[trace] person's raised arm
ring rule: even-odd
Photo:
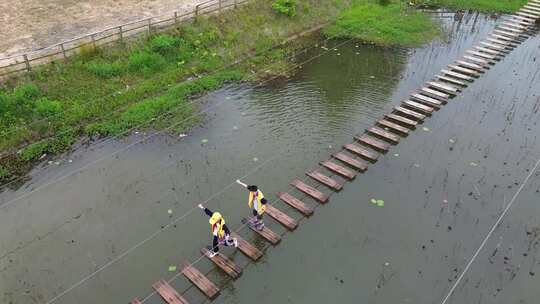
[[[199,208],[204,210],[205,214],[209,216],[210,218],[213,214],[213,212],[207,208],[206,208],[201,204],[198,205]]]
[[[245,188],[249,187],[248,186],[248,185],[237,179],[236,181],[237,183]]]

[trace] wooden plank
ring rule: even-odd
[[[463,58],[470,61],[475,63],[475,64],[483,66],[487,69],[488,69],[490,64],[493,64],[493,62],[490,62],[480,58],[468,55],[464,55]]]
[[[515,28],[520,29],[524,31],[528,30],[529,28],[528,26],[524,26],[520,24],[515,22],[505,21],[501,23],[506,26]]]
[[[523,6],[523,9],[532,10],[530,11],[537,12],[539,15],[540,13],[540,6],[538,6],[534,4],[528,4]]]
[[[332,161],[331,160],[327,160],[320,162],[320,166],[321,165],[331,171],[341,176],[350,180],[354,179],[355,178],[357,173]]]
[[[531,26],[534,24],[535,20],[533,20],[529,18],[524,17],[516,15],[510,15],[510,21],[517,22],[521,24]]]
[[[253,245],[250,243],[246,241],[236,233],[235,232],[231,232],[232,237],[237,239],[238,245],[238,249],[243,253],[254,261],[256,261],[262,257],[262,252]]]
[[[165,280],[162,279],[152,285],[155,291],[169,304],[188,304],[188,302]],[[136,299],[130,303],[134,304],[140,304],[140,302]]]
[[[438,90],[429,88],[427,87],[422,87],[421,89],[421,93],[425,95],[433,98],[438,99],[442,101],[447,101],[450,97],[450,95],[446,93],[444,93]]]
[[[141,303],[138,298],[134,298],[130,303],[131,304],[141,304]]]
[[[336,191],[340,191],[343,187],[343,183],[341,183],[317,171],[310,171],[306,172],[306,176],[307,175],[315,180],[332,189]]]
[[[207,278],[197,269],[192,265],[185,265],[181,273],[189,280],[202,292],[210,299],[214,299],[219,295],[220,291],[218,287]]]
[[[306,184],[298,179],[296,179],[291,182],[291,185],[295,187],[295,188],[313,198],[321,203],[327,203],[329,196],[316,189],[313,187]]]
[[[465,74],[470,75],[477,77],[479,76],[479,72],[475,70],[470,69],[459,66],[453,65],[448,65],[449,68],[454,71]]]
[[[291,231],[297,228],[298,224],[298,222],[294,219],[280,210],[273,206],[269,204],[268,203],[266,209],[265,213],[276,220],[286,228]]]
[[[474,56],[479,57],[483,59],[493,61],[498,59],[496,56],[480,52],[472,50],[468,50],[465,52]]]
[[[431,107],[409,100],[407,100],[402,103],[402,105],[405,107],[411,108],[411,109],[419,111],[425,114],[431,115],[435,109]]]
[[[201,253],[207,257],[209,259],[217,266],[233,279],[237,279],[241,274],[243,270],[239,267],[227,257],[220,253],[212,257],[210,257],[210,251],[206,248],[202,248]]]
[[[464,67],[475,70],[482,73],[486,71],[484,70],[488,68],[472,63],[461,60],[456,60],[456,64],[457,64]]]
[[[488,41],[502,46],[506,48],[504,49],[511,50],[516,46],[512,44],[507,41],[501,40],[493,37],[489,37],[485,39],[488,40]]]
[[[496,27],[498,28],[496,29],[503,30],[509,32],[511,32],[523,35],[523,30],[521,29],[515,28],[510,26],[500,25]]]
[[[485,47],[500,51],[501,52],[508,54],[509,52],[506,47],[499,45],[487,42],[482,41],[479,43],[485,46]]]
[[[265,227],[261,230],[256,229],[256,228],[251,225],[247,225],[249,229],[250,229],[262,237],[273,245],[275,246],[276,245],[281,241],[281,237],[276,233],[271,230],[267,227]]]
[[[360,171],[363,172],[367,170],[368,166],[365,162],[359,160],[352,157],[348,155],[343,152],[339,152],[332,155],[335,158],[355,169]]]
[[[498,39],[499,40],[501,40],[513,43],[515,44],[518,41],[514,38],[512,38],[505,36],[494,33],[491,34],[491,36]]]
[[[418,122],[408,118],[404,117],[400,115],[394,114],[385,114],[385,118],[391,121],[393,121],[397,123],[407,127],[411,129],[413,129],[417,126]]]
[[[404,136],[406,136],[408,135],[410,130],[409,129],[389,121],[384,119],[380,119],[382,120],[377,121],[377,124],[384,127],[385,128],[387,128],[395,132]]]
[[[465,80],[471,82],[475,81],[474,80],[474,78],[470,76],[469,76],[459,73],[443,69],[441,72],[446,75],[456,78],[460,80]]]
[[[522,8],[518,11],[521,12],[537,17],[535,18],[539,18],[540,16],[540,12],[537,11],[533,9],[526,8]]]
[[[438,80],[447,82],[452,84],[459,85],[465,87],[467,86],[467,83],[464,82],[453,78],[441,75],[437,75],[435,76]]]
[[[380,141],[376,139],[365,134],[359,137],[355,137],[357,140],[359,142],[376,150],[378,150],[382,152],[387,152],[390,146],[386,143]]]
[[[426,115],[410,110],[400,106],[396,106],[395,108],[394,106],[394,111],[401,114],[418,121],[422,122],[426,117]]]
[[[400,137],[392,133],[377,127],[370,127],[370,128],[366,130],[371,134],[375,136],[383,139],[393,144],[398,144],[400,140]]]
[[[535,20],[539,18],[539,16],[537,15],[532,14],[520,11],[516,12],[515,14],[520,16],[529,18]]]
[[[311,216],[314,212],[313,208],[308,205],[300,200],[289,194],[284,192],[278,192],[277,195],[281,200],[297,210],[305,216]]]
[[[411,99],[415,101],[420,102],[429,106],[439,108],[442,106],[442,102],[438,100],[422,94],[414,93],[416,94],[411,94]]]
[[[343,147],[347,150],[353,153],[358,155],[363,158],[372,162],[374,162],[378,160],[379,154],[362,147],[355,144],[347,144]]]
[[[426,83],[428,86],[436,89],[442,92],[444,92],[450,95],[454,95],[455,96],[460,91],[458,88],[448,84],[440,82],[432,81],[430,81]]]
[[[475,46],[474,48],[479,51],[482,52],[494,55],[495,56],[505,56],[505,54],[498,50],[494,50],[487,48],[479,46]]]

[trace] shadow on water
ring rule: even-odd
[[[194,207],[200,201],[225,215],[229,226],[234,230],[247,215],[246,194],[233,183],[237,177],[259,185],[272,202],[278,190],[302,197],[287,186],[295,175],[305,180],[304,174],[384,114],[494,28],[495,20],[480,14],[464,14],[460,19],[445,13],[441,17],[446,38],[417,49],[386,49],[349,43],[334,49],[335,42],[318,47],[299,57],[298,62],[329,51],[299,70],[296,75],[281,85],[256,88],[245,85],[230,86],[200,98],[206,112],[203,124],[185,135],[158,136],[111,158],[104,157],[146,135],[139,133],[121,141],[90,147],[59,158],[54,169],[33,172],[33,179],[18,190],[1,193],[0,199],[4,203],[25,194],[20,200],[0,210],[0,303],[43,303],[80,281],[79,285],[54,303],[125,303],[134,296],[148,295],[155,280],[174,276],[167,268],[184,260],[196,261],[201,247],[208,244],[208,220]],[[293,233],[286,234],[280,246],[267,251],[262,262],[250,265],[235,283],[227,283],[215,303],[247,303],[256,299],[258,303],[437,303],[507,201],[540,150],[537,135],[540,103],[539,38],[535,35],[439,112],[356,180],[331,198],[331,203],[320,208]],[[530,304],[536,299],[537,276],[529,275],[538,270],[537,203],[540,179],[535,175],[522,194],[525,199],[489,247],[490,259],[484,252],[468,283],[460,289],[456,303],[513,302],[515,296]],[[204,258],[196,266],[216,282],[228,281]],[[34,193],[32,189],[102,158],[84,170]],[[266,244],[244,228],[240,234],[261,248]],[[204,300],[194,287],[185,294],[191,304]],[[171,283],[180,291],[192,286],[181,275]],[[238,252],[225,250],[238,264],[246,265],[249,261]],[[298,219],[299,214],[277,201],[275,206]],[[373,198],[386,200],[386,208],[377,208],[368,202]],[[269,219],[266,225],[280,233],[286,230]],[[158,296],[152,296],[147,303],[162,303]],[[305,199],[310,206],[318,206],[315,202]]]

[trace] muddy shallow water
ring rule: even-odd
[[[0,208],[0,303],[87,303],[125,303],[135,296],[146,298],[154,281],[175,276],[167,268],[184,260],[197,261],[197,267],[223,286],[218,303],[440,303],[461,271],[540,156],[538,121],[540,117],[540,37],[530,38],[405,139],[365,173],[355,179],[291,233],[286,233],[278,246],[267,250],[261,262],[247,265],[241,278],[231,283],[205,259],[199,259],[199,249],[209,243],[208,219],[194,206],[201,201],[224,214],[231,229],[239,228],[241,219],[248,214],[246,196],[233,181],[238,178],[259,184],[272,202],[277,191],[288,191],[301,197],[287,185],[295,175],[305,180],[304,171],[311,169],[368,126],[490,31],[496,22],[481,15],[466,15],[462,21],[444,19],[448,42],[437,41],[416,50],[386,50],[347,43],[308,64],[290,81],[261,88],[233,85],[203,97],[202,103],[207,112],[204,124],[184,137],[158,136],[109,158],[109,154],[145,136],[137,133],[125,140],[78,151],[59,159],[60,165],[42,172],[37,168],[33,179],[18,191],[1,193]],[[448,303],[537,303],[540,268],[539,172],[534,172],[515,200],[514,207],[480,253]],[[185,292],[191,303],[203,302],[203,296],[180,275],[170,284]],[[266,244],[244,228],[239,234],[262,247]],[[238,264],[248,264],[244,256],[227,248]],[[299,214],[277,201],[275,206],[300,219]],[[268,218],[268,226],[279,233],[285,230]],[[325,51],[319,47],[302,57],[306,59]],[[372,198],[385,200],[384,208],[370,204]],[[158,296],[150,296],[146,303],[162,303]],[[84,170],[63,178],[81,166]],[[46,185],[59,177],[59,182]]]

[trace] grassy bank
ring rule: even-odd
[[[429,7],[442,7],[459,10],[474,10],[489,13],[507,13],[514,12],[527,3],[527,0],[415,0],[417,1],[411,1],[417,5]]]
[[[230,10],[218,16],[205,17],[166,32],[101,49],[88,48],[65,62],[59,62],[38,68],[20,78],[11,80],[0,89],[0,153],[9,154],[0,161],[0,180],[4,181],[17,175],[24,174],[36,160],[65,151],[78,139],[125,134],[132,128],[160,128],[179,122],[175,130],[182,131],[196,123],[197,119],[182,121],[198,112],[197,107],[188,101],[192,97],[217,88],[228,82],[249,79],[254,73],[258,78],[284,73],[288,66],[286,59],[289,53],[299,46],[295,44],[280,48],[271,48],[292,35],[341,16],[335,25],[324,31],[333,37],[346,37],[346,31],[355,31],[354,37],[384,45],[398,44],[415,45],[425,41],[435,35],[434,25],[427,17],[419,13],[400,10],[396,4],[380,6],[369,0],[305,0],[301,1],[281,0],[255,0],[237,10]],[[248,55],[255,55],[232,68],[229,64]]]
[[[396,2],[392,2],[387,5],[371,4],[365,4],[355,5],[351,8],[346,10],[340,14],[335,23],[325,29],[324,32],[327,36],[339,38],[353,37],[368,42],[372,42],[381,45],[389,45],[418,46],[430,40],[439,34],[439,28],[432,19],[420,12],[406,8]]]

